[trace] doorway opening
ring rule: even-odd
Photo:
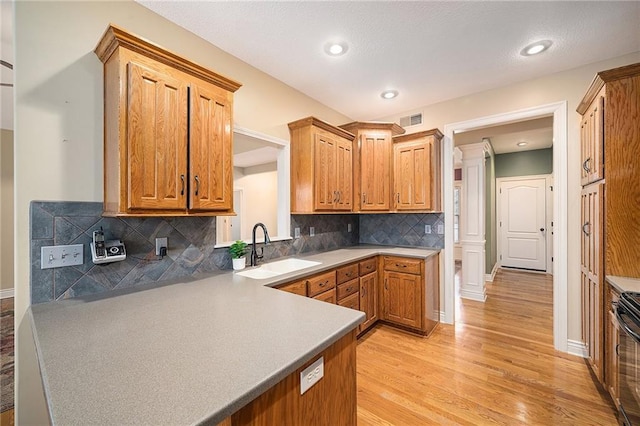
[[[555,254],[552,270],[553,274],[553,323],[554,345],[556,349],[564,352],[568,351],[567,328],[568,300],[567,277],[567,171],[566,167],[567,157],[567,101],[556,103],[444,125],[444,134],[443,159],[453,159],[455,136],[470,131],[484,129],[489,127],[550,116],[553,117],[552,133],[553,137],[553,165],[554,177],[553,206],[554,230],[552,237]],[[443,322],[453,323],[455,319],[455,262],[453,237],[454,225],[453,220],[454,214],[454,165],[452,160],[443,161],[444,206],[445,210],[445,246],[443,258],[444,310],[442,317]]]

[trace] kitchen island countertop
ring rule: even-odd
[[[242,277],[231,271],[206,278],[143,286],[92,296],[34,305],[29,309],[48,408],[53,424],[217,424],[264,392],[352,330],[365,318],[362,312],[276,290],[270,287],[375,255],[383,254],[422,258],[437,254],[438,250],[368,246],[356,246],[298,258],[319,261],[320,265],[268,279],[258,280]]]

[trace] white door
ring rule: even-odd
[[[500,236],[501,266],[546,271],[546,215],[545,192],[546,186],[544,178],[502,181],[499,187],[500,209],[499,228]]]

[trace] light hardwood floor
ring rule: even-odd
[[[357,352],[358,390],[358,425],[480,425],[491,424],[514,425],[617,425],[614,408],[609,399],[597,390],[584,359],[554,351],[552,329],[552,280],[546,275],[523,272],[499,271],[494,282],[487,285],[487,299],[485,303],[457,299],[458,316],[455,326],[441,324],[431,337],[425,339],[387,326],[377,326],[359,341]]]

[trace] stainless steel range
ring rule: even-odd
[[[620,422],[625,425],[632,426],[640,425],[640,297],[640,293],[632,292],[623,292],[617,304],[614,308],[619,326],[619,344],[617,349],[618,363],[618,375],[620,410]]]

